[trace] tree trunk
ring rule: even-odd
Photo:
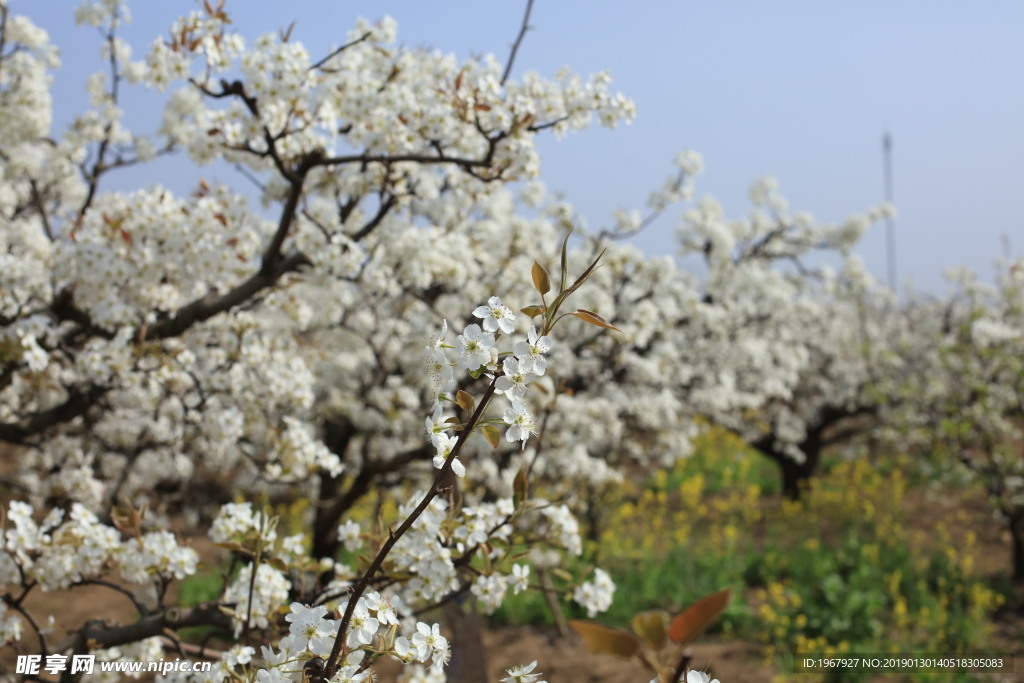
[[[477,683],[490,680],[487,667],[486,651],[482,636],[483,625],[474,598],[470,597],[463,602],[453,600],[444,606],[444,615],[452,632],[450,645],[452,650],[452,658],[446,670],[448,683]]]
[[[322,474],[316,500],[312,536],[312,557],[319,559],[327,557],[336,558],[341,547],[337,534],[337,526],[341,516],[346,509],[340,500],[343,478],[331,478]],[[343,459],[354,430],[347,422],[343,423],[327,421],[324,426],[324,442],[331,451]],[[334,577],[333,569],[321,574],[321,581],[325,584]],[[350,486],[356,485],[354,480]]]
[[[816,469],[820,456],[820,452],[811,453],[805,452],[806,460],[800,464],[784,453],[775,459],[780,468],[783,494],[787,499],[796,501],[800,499],[803,490]]]
[[[1013,577],[1014,583],[1019,585],[1024,584],[1024,515],[1017,515],[1010,519],[1010,527],[1012,543],[1013,573]]]
[[[820,461],[824,446],[822,438],[823,433],[828,423],[819,423],[808,427],[806,437],[799,445],[800,450],[804,455],[804,461],[799,463],[785,454],[781,454],[780,466],[782,470],[782,484],[785,497],[794,501],[799,500],[809,480],[816,470]]]

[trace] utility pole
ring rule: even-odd
[[[888,287],[897,294],[897,279],[894,219],[891,214],[886,217],[887,245],[887,261]],[[890,206],[893,202],[892,159],[892,139],[889,133],[885,132],[882,139],[884,167],[884,186],[885,200]]]

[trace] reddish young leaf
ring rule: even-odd
[[[582,620],[572,620],[568,623],[575,631],[581,635],[590,653],[612,654],[628,658],[638,653],[641,645],[640,640],[635,636],[627,632]]]
[[[550,277],[546,270],[536,261],[534,261],[531,273],[533,282],[535,287],[542,296],[548,293],[551,288]]]
[[[521,312],[532,318],[543,314],[546,310],[546,308],[542,306],[531,305],[521,309]]]
[[[579,309],[571,314],[588,323],[596,326],[621,332],[620,329],[612,325],[606,320],[598,314],[584,309]]]
[[[726,589],[705,597],[693,604],[673,619],[669,629],[669,637],[674,643],[684,644],[688,643],[694,639],[723,612],[729,602],[730,596],[730,590]]]
[[[456,400],[459,406],[470,413],[475,405],[475,400],[470,394],[462,390],[459,390],[456,395]]]

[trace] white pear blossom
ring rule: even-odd
[[[529,384],[537,378],[536,374],[524,370],[522,362],[515,358],[508,357],[503,360],[503,374],[495,380],[496,393],[505,394],[510,400],[515,401],[522,398],[528,390]]]
[[[593,617],[598,613],[606,611],[611,604],[615,589],[615,585],[610,576],[602,569],[596,568],[593,574],[593,579],[580,585],[573,593],[573,600],[585,608],[588,612],[588,616]]]
[[[512,401],[511,405],[506,408],[503,418],[505,423],[509,425],[506,431],[506,440],[510,442],[520,441],[523,449],[529,437],[537,433],[538,429],[535,419],[522,402]]]
[[[488,299],[487,305],[477,307],[473,312],[474,316],[483,319],[483,329],[488,332],[500,331],[506,334],[513,334],[515,327],[515,314],[506,306],[502,303],[500,297],[493,296]]]
[[[529,565],[514,564],[512,567],[512,573],[508,578],[509,582],[512,587],[515,594],[519,594],[528,588],[529,575],[531,570]]]
[[[449,646],[446,638],[440,634],[439,624],[435,623],[431,625],[419,621],[416,625],[416,633],[413,637],[411,643],[415,651],[418,661],[425,662],[431,659],[447,661],[450,656]]]
[[[492,359],[492,350],[495,344],[494,334],[482,331],[479,325],[471,324],[465,328],[463,334],[457,337],[457,349],[460,355],[460,366],[471,372],[490,363]]]
[[[519,366],[522,371],[534,374],[538,376],[544,375],[547,365],[546,354],[551,350],[553,343],[549,336],[540,336],[535,326],[531,327],[526,341],[517,341],[513,347],[515,355],[519,362]]]
[[[518,666],[506,670],[508,675],[501,679],[501,683],[546,683],[540,679],[543,673],[532,673],[538,664],[536,659],[526,666]]]

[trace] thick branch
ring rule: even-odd
[[[45,234],[49,241],[53,242],[55,238],[55,233],[45,206],[44,199],[35,180],[31,178],[30,183],[30,188],[33,202],[42,222]]]
[[[844,442],[852,438],[865,431],[868,428],[862,424],[850,424],[829,434],[821,440],[822,446],[827,447]],[[835,417],[836,418],[824,426],[834,426],[846,419],[850,419],[858,417],[865,417],[876,416],[878,412],[877,407],[872,405],[859,405],[852,409],[848,410],[842,410],[842,414]]]
[[[383,200],[375,216],[369,221],[358,231],[350,238],[354,241],[359,241],[364,239],[378,227],[385,217],[398,203],[398,197],[391,195],[385,200]]]
[[[107,388],[96,386],[92,386],[84,389],[73,389],[65,402],[50,409],[39,412],[13,423],[0,423],[0,442],[24,444],[32,437],[55,425],[67,422],[86,413],[107,390]]]
[[[271,241],[263,252],[260,275],[271,276],[275,271],[284,241],[295,219],[297,209],[302,193],[304,179],[308,172],[323,156],[318,153],[312,153],[305,156],[296,171],[292,185],[279,219],[278,227]]]
[[[262,269],[228,292],[222,295],[211,293],[185,306],[173,317],[149,327],[145,335],[147,339],[164,339],[180,335],[193,325],[239,305],[263,289],[271,286],[284,274],[311,263],[304,254],[296,252],[280,261],[268,273]]]
[[[354,506],[356,502],[371,491],[374,483],[381,474],[400,471],[405,465],[418,460],[425,461],[431,453],[430,447],[426,444],[420,447],[408,450],[385,461],[373,461],[365,463],[344,492],[330,500],[325,500],[323,494],[331,491],[335,485],[325,478],[321,485],[321,508],[317,512],[314,535],[314,549],[316,557],[333,556],[337,549],[337,526],[343,514]],[[345,454],[336,452],[340,457]]]
[[[90,649],[114,647],[140,641],[151,637],[164,635],[165,628],[174,630],[196,626],[211,626],[229,631],[231,627],[231,618],[220,610],[220,604],[208,603],[190,609],[172,608],[164,612],[144,617],[133,623],[124,625],[110,625],[100,620],[91,620],[75,633],[69,635],[57,648],[56,652],[65,652],[71,650],[77,653],[86,652]]]

